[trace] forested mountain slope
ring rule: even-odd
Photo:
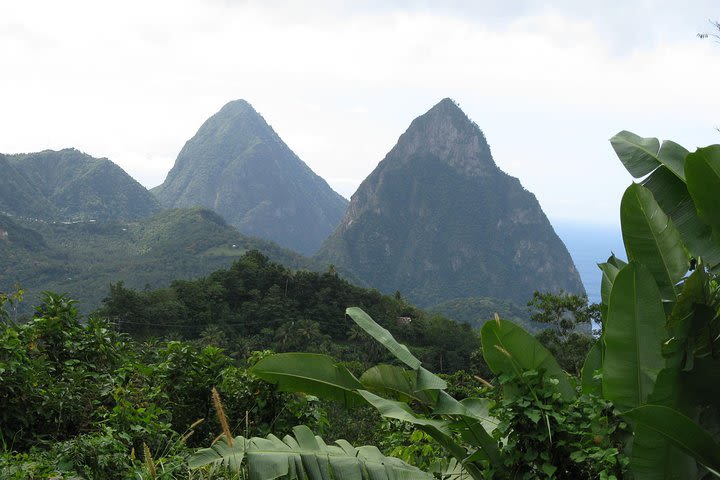
[[[415,119],[393,148],[353,195],[346,215],[334,233],[326,240],[316,257],[352,271],[360,278],[384,292],[400,291],[418,305],[431,305],[461,297],[493,297],[525,303],[535,290],[584,293],[579,275],[567,250],[553,229],[534,195],[523,188],[518,179],[507,175],[496,166],[483,133],[451,99],[444,99],[425,114]]]
[[[152,190],[165,207],[184,207],[201,206],[214,210],[243,233],[271,240],[283,246],[307,255],[314,253],[339,222],[349,202],[330,188],[327,182],[313,172],[282,140],[247,101],[239,100],[228,103],[204,123],[193,138],[186,143],[163,184]]]

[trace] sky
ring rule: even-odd
[[[392,1],[166,0],[82,1],[27,0],[0,2],[0,153],[17,153],[73,147],[96,157],[108,157],[148,188],[161,184],[183,145],[207,118],[231,100],[243,98],[251,103],[296,154],[347,199],[414,120],[443,98],[451,96],[486,135],[496,163],[534,193],[552,222],[617,224],[620,196],[631,180],[612,151],[608,139],[621,130],[675,141],[690,149],[720,142],[720,42],[696,37],[699,32],[713,32],[709,20],[720,20],[720,1],[706,0],[682,2],[657,0],[555,1]]]

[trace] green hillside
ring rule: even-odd
[[[48,221],[109,220],[127,221],[146,217],[159,210],[159,203],[146,189],[115,164],[106,158],[97,159],[72,148],[59,151],[48,150],[36,153],[8,155],[0,155],[0,168],[4,172],[0,181],[0,212],[15,216]]]
[[[24,221],[0,215],[0,255],[3,259],[3,267],[0,271],[0,290],[7,290],[16,282],[26,289],[31,303],[42,290],[49,290],[67,293],[80,301],[81,310],[87,311],[96,308],[108,293],[110,283],[122,281],[128,286],[138,288],[166,286],[173,279],[191,279],[205,275],[219,268],[226,267],[248,250],[260,250],[274,260],[295,268],[321,268],[320,265],[267,241],[244,236],[213,212],[199,208],[166,210],[146,219],[133,222],[93,222],[57,223],[34,221]]]
[[[193,138],[186,143],[163,184],[152,190],[164,206],[171,208],[201,206],[214,210],[243,233],[271,240],[283,246],[307,255],[312,255],[337,225],[345,212],[348,202],[330,188],[326,181],[314,173],[284,142],[247,101],[237,100],[227,104],[203,124]]]

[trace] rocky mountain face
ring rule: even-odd
[[[243,233],[271,240],[283,246],[305,254],[313,254],[338,224],[346,210],[347,201],[331,189],[328,184],[295,155],[258,113],[244,99],[228,103],[204,123],[193,138],[186,143],[163,184],[152,190],[165,207],[203,206],[214,210]]]
[[[585,293],[578,273],[566,248],[554,231],[534,195],[523,188],[518,179],[505,174],[496,166],[483,133],[450,99],[444,99],[425,114],[415,119],[393,148],[353,195],[347,213],[335,231],[324,243],[317,255],[322,260],[353,272],[364,281],[384,292],[399,291],[413,302],[425,306],[461,297],[491,297],[524,303],[530,299],[534,290]]]
[[[0,155],[0,211],[14,216],[60,221],[97,220],[131,220],[145,217],[159,210],[159,204],[153,195],[118,166],[106,158],[95,158],[74,149],[57,150],[26,154]]]

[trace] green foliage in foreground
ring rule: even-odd
[[[447,383],[424,368],[422,362],[386,330],[358,308],[348,308],[347,313],[358,325],[389,351],[404,367],[393,365],[376,365],[357,378],[330,357],[314,354],[292,353],[278,354],[262,359],[251,370],[258,376],[276,384],[280,390],[299,391],[339,401],[350,408],[363,403],[370,404],[386,418],[406,422],[436,441],[454,461],[435,466],[445,471],[454,466],[472,478],[622,478],[628,461],[622,454],[622,432],[626,425],[614,416],[612,405],[592,394],[578,395],[572,378],[563,371],[549,352],[533,337],[511,323],[499,320],[487,323],[483,329],[483,349],[486,362],[499,377],[499,385],[491,390],[477,391],[475,396],[457,400],[447,393]]]
[[[218,270],[206,277],[192,281],[176,280],[166,289],[138,291],[119,283],[112,286],[100,314],[112,318],[121,330],[140,338],[164,335],[173,330],[177,337],[189,340],[211,335],[221,337],[227,350],[245,358],[251,351],[269,348],[280,352],[297,350],[330,354],[346,361],[358,361],[368,364],[390,360],[389,355],[361,330],[346,321],[344,312],[347,305],[356,304],[366,309],[386,328],[413,347],[424,362],[436,371],[449,373],[461,370],[483,370],[473,355],[479,344],[477,334],[469,325],[459,324],[437,314],[426,313],[409,304],[399,296],[382,295],[376,290],[355,286],[331,272],[321,273],[293,270],[272,261],[258,251],[250,251],[238,258],[229,269]]]
[[[209,465],[220,465],[236,471],[247,472],[247,478],[261,480],[279,478],[333,480],[389,480],[400,478],[420,480],[433,478],[433,476],[418,469],[397,458],[385,456],[374,446],[353,447],[350,443],[344,440],[337,440],[334,445],[327,445],[321,437],[315,436],[306,426],[298,426],[293,429],[294,436],[287,435],[282,440],[272,434],[264,438],[245,438],[241,436],[229,439],[224,437],[211,447],[197,451],[189,460],[190,468],[195,469]]]
[[[91,318],[83,324],[74,303],[63,296],[47,293],[43,303],[37,306],[32,320],[22,325],[0,321],[0,478],[97,478],[107,479],[148,478],[146,460],[151,456],[157,470],[165,473],[164,478],[187,477],[186,459],[194,445],[204,445],[212,439],[219,426],[211,412],[210,390],[215,385],[228,400],[228,413],[235,421],[230,428],[251,436],[287,431],[300,422],[321,430],[327,421],[316,400],[279,393],[248,373],[246,366],[268,354],[260,352],[239,365],[216,347],[176,341],[139,343],[116,331],[105,320]]]
[[[720,350],[717,343],[720,332],[720,292],[717,281],[720,262],[720,145],[701,148],[692,153],[672,142],[640,137],[629,132],[621,132],[610,140],[622,163],[634,177],[645,179],[628,187],[621,201],[622,232],[629,263],[622,262],[613,256],[600,266],[603,273],[602,292],[603,329],[598,345],[589,357],[583,372],[585,390],[601,394],[615,405],[632,426],[631,467],[636,478],[699,478],[720,472],[720,446],[717,442],[720,429],[717,385],[720,368]]]

